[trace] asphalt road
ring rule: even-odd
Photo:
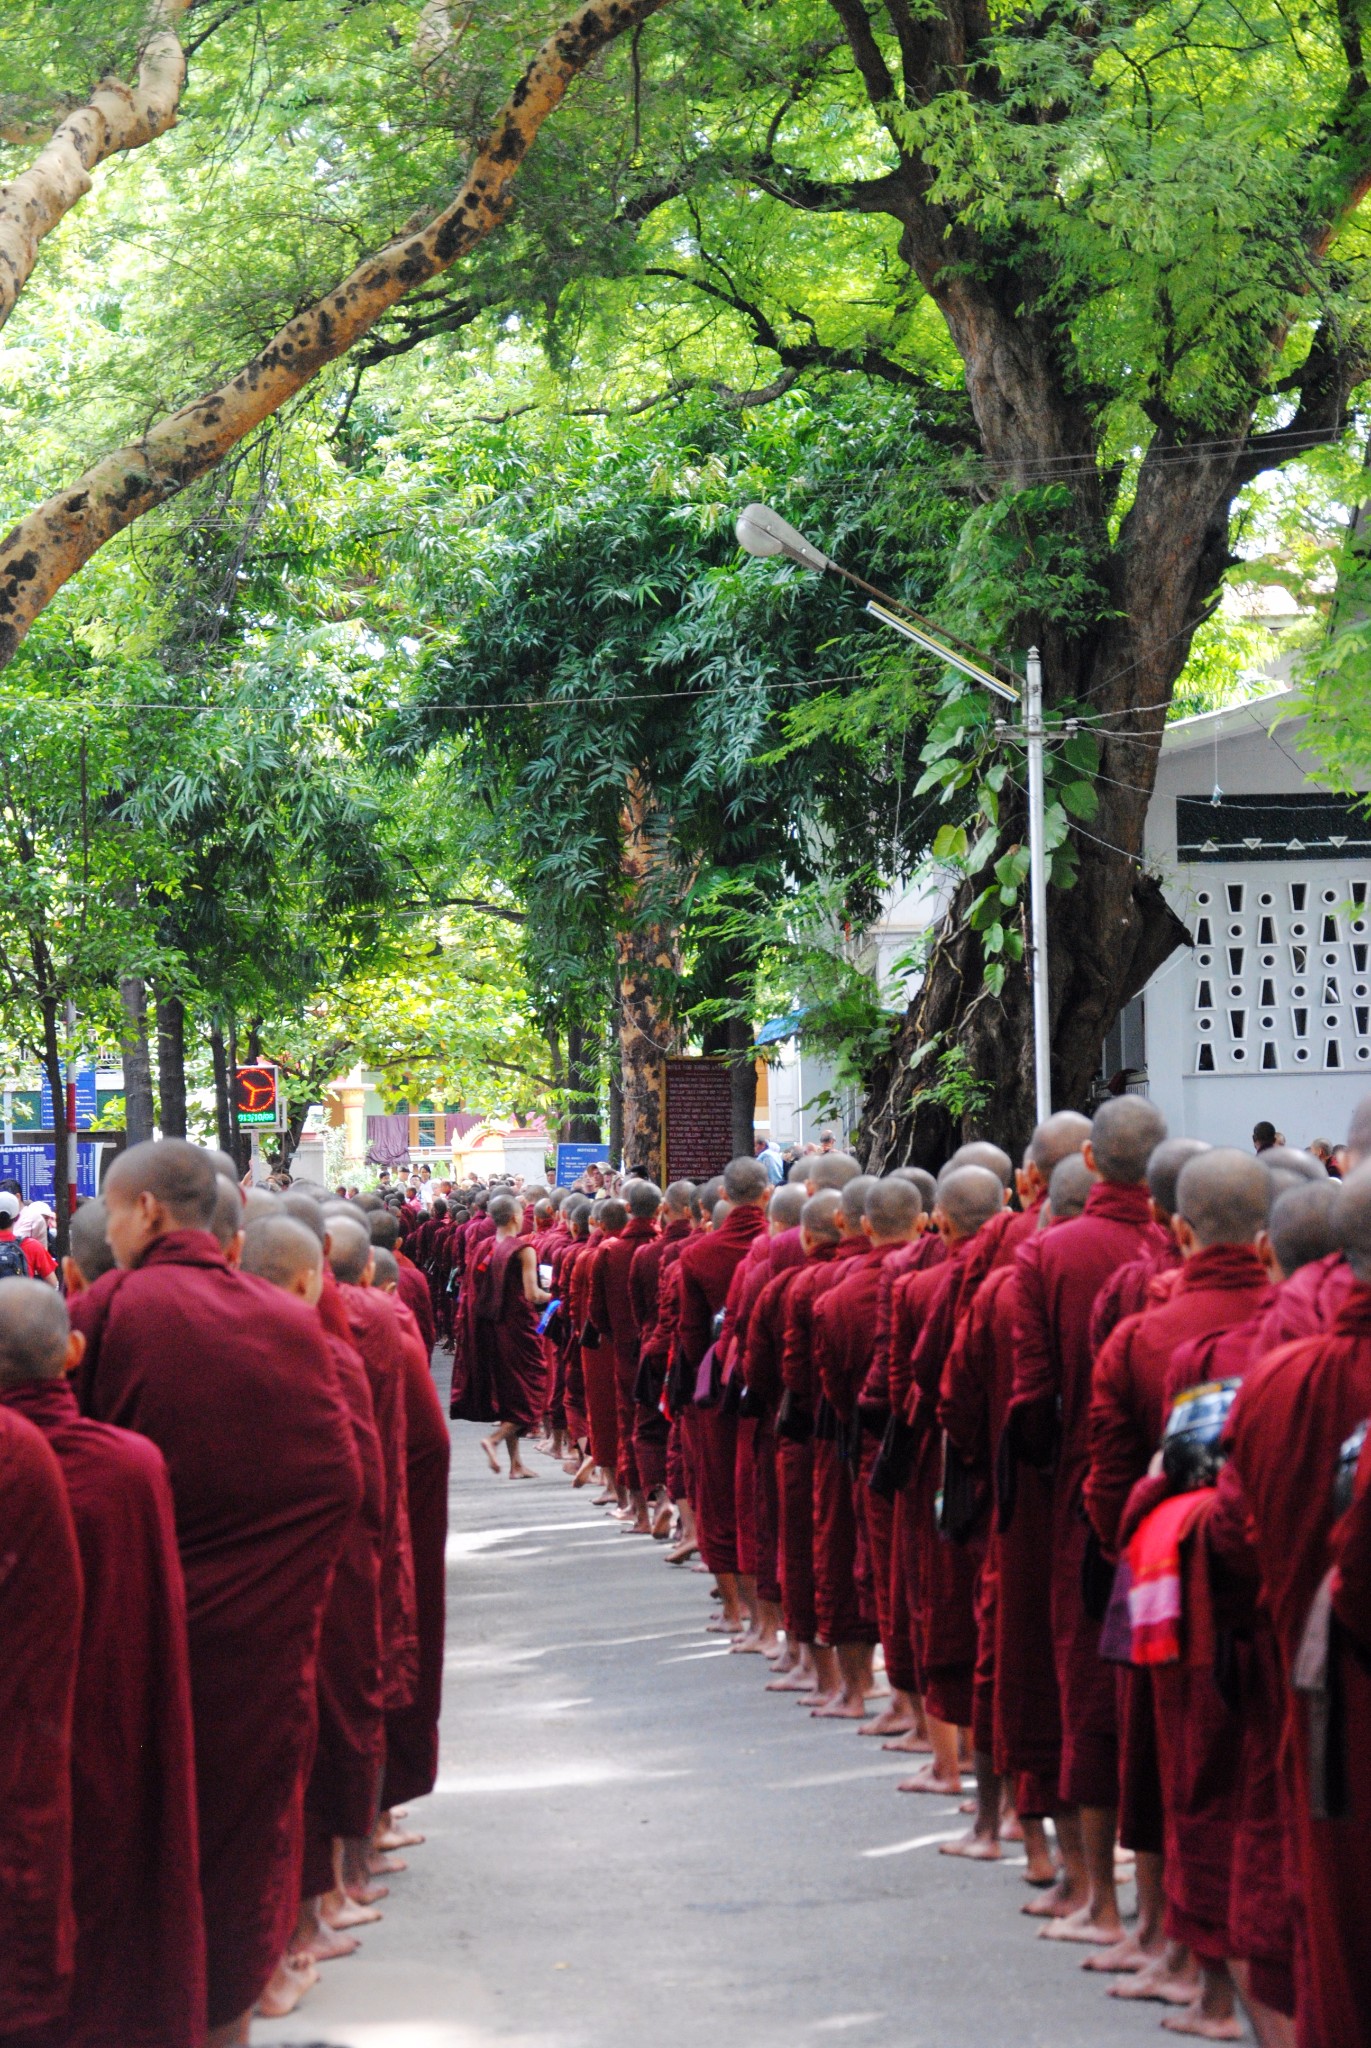
[[[947,1799],[895,1793],[904,1764],[842,1724],[817,1723],[789,1697],[765,1694],[762,1659],[732,1656],[703,1631],[711,1611],[704,1577],[665,1566],[659,1545],[620,1533],[536,1453],[537,1482],[513,1484],[490,1477],[472,1425],[454,1427],[447,1684],[440,1785],[411,1815],[427,1835],[358,1955],[325,1966],[322,1982],[290,2021],[257,2022],[252,2043],[316,2043],[322,2048],[641,2048],[777,2048],[835,2040],[926,2048],[1094,2048],[1156,2040],[1160,2007],[1122,2007],[1079,1970],[1080,1952],[1040,1942],[1018,1909],[1027,1892],[1013,1863],[976,1867],[938,1855],[937,1842],[966,1824]]]

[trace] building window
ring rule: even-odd
[[[1305,911],[1307,899],[1307,884],[1303,882],[1291,882],[1290,887],[1290,899],[1292,911],[1297,913]]]
[[[1277,1001],[1275,980],[1268,978],[1262,980],[1260,987],[1259,1003],[1264,1008],[1274,1007]]]
[[[1308,1034],[1308,1010],[1304,1008],[1295,1008],[1292,1012],[1292,1023],[1293,1035],[1298,1039],[1306,1038]]]
[[[1245,948],[1238,946],[1228,948],[1229,974],[1236,977],[1243,973],[1245,954]]]
[[[1257,943],[1261,946],[1273,946],[1276,942],[1275,920],[1269,916],[1264,916],[1259,919]]]
[[[1322,920],[1322,928],[1321,939],[1323,944],[1333,944],[1338,942],[1339,936],[1336,916],[1327,913]]]
[[[1324,981],[1322,1001],[1325,1006],[1340,1004],[1342,999],[1340,994],[1338,979],[1333,976],[1327,976]]]
[[[1197,1066],[1197,1073],[1211,1073],[1215,1071],[1214,1049],[1212,1043],[1203,1043],[1198,1047]]]
[[[1206,979],[1199,982],[1196,1000],[1196,1008],[1200,1010],[1211,1010],[1214,1006],[1212,988],[1212,983]]]
[[[1246,1010],[1229,1010],[1228,1016],[1230,1036],[1235,1042],[1245,1039],[1247,1015]]]
[[[1197,920],[1196,927],[1195,942],[1197,946],[1208,946],[1213,943],[1210,918],[1203,916]]]
[[[1226,900],[1230,913],[1239,914],[1244,910],[1245,885],[1238,883],[1231,883],[1226,886]]]
[[[1342,1065],[1340,1042],[1334,1038],[1326,1041],[1324,1063],[1325,1069],[1340,1069]]]
[[[1277,1071],[1279,1063],[1276,1042],[1267,1039],[1262,1046],[1261,1066],[1263,1071]]]

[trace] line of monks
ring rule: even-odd
[[[65,1297],[34,1279],[0,1282],[0,2042],[25,2048],[199,2048],[247,2041],[251,2015],[289,2012],[324,1960],[358,1946],[351,1926],[378,1918],[395,1849],[423,1840],[403,1827],[405,1805],[435,1784],[443,1644],[449,1430],[430,1374],[431,1308],[425,1279],[393,1255],[394,1218],[347,1203],[318,1203],[305,1192],[240,1194],[232,1161],[178,1140],[131,1148],[73,1218]]]
[[[959,1796],[974,1771],[970,1827],[945,1853],[988,1860],[1018,1838],[1040,1934],[1084,1949],[1116,1997],[1160,2001],[1170,2031],[1218,2040],[1254,2035],[1271,2048],[1366,2048],[1371,2042],[1371,1443],[1361,1449],[1371,1405],[1371,1099],[1353,1121],[1345,1182],[1291,1149],[1253,1155],[1168,1137],[1155,1106],[1127,1096],[1041,1124],[1017,1170],[994,1144],[964,1145],[935,1180],[914,1168],[874,1180],[844,1155],[803,1158],[774,1193],[760,1162],[741,1157],[704,1187],[630,1181],[608,1200],[544,1190],[476,1195],[468,1212],[431,1218],[415,1248],[452,1304],[453,1414],[496,1424],[484,1446],[492,1466],[525,1477],[521,1440],[535,1436],[632,1531],[677,1537],[666,1556],[712,1576],[720,1631],[767,1660],[769,1689],[812,1694],[813,1712],[927,1757],[901,1790]],[[878,1644],[889,1694],[867,1720]],[[1136,1877],[1136,1918],[1120,1917],[1118,1884]]]

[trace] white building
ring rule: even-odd
[[[1102,1077],[1147,1092],[1166,1116],[1171,1133],[1247,1147],[1256,1121],[1269,1119],[1291,1144],[1344,1138],[1352,1108],[1371,1088],[1371,825],[1356,798],[1331,793],[1302,742],[1304,720],[1294,713],[1295,691],[1283,688],[1227,709],[1175,722],[1165,732],[1145,833],[1145,858],[1195,943],[1172,954],[1116,1023],[1103,1047]],[[782,1044],[758,1121],[784,1144],[815,1137],[820,1122],[852,1128],[861,1109],[855,1097],[820,1118],[804,1106],[833,1086],[831,1070],[792,1038]],[[902,977],[898,965],[942,903],[933,895],[906,889],[867,936],[864,960],[884,984],[911,993],[918,977]]]
[[[1291,1144],[1343,1138],[1354,1103],[1371,1090],[1371,823],[1356,798],[1330,793],[1315,759],[1302,749],[1303,719],[1292,714],[1294,692],[1283,690],[1224,710],[1178,721],[1166,730],[1145,833],[1146,857],[1195,943],[1170,956],[1121,1019],[1105,1048],[1105,1075],[1130,1068],[1142,1076],[1174,1135],[1201,1135],[1214,1142],[1247,1146],[1254,1122],[1269,1119]]]

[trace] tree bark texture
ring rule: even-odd
[[[668,0],[587,0],[544,42],[502,109],[451,204],[424,228],[401,236],[365,260],[322,299],[295,316],[229,381],[150,426],[138,440],[108,453],[81,477],[22,519],[0,543],[0,668],[10,660],[35,619],[63,585],[111,538],[216,466],[226,454],[348,349],[401,299],[449,269],[507,216],[511,200],[509,188],[542,124],[560,103],[574,77],[612,41],[658,11]]]
[[[130,1146],[152,1140],[155,1132],[155,1116],[148,1031],[145,984],[139,977],[121,977],[119,987],[123,1023],[120,1042],[125,1094],[127,1141]]]
[[[616,938],[619,1060],[623,1105],[621,1156],[623,1167],[654,1177],[659,1170],[662,1137],[661,1090],[664,1060],[681,1050],[673,1008],[683,972],[678,916],[679,882],[669,848],[668,821],[659,810],[644,778],[632,777],[622,810],[624,903]]]
[[[91,188],[93,170],[112,155],[146,146],[173,127],[186,75],[186,61],[174,25],[187,10],[188,0],[163,0],[151,10],[152,30],[143,48],[136,82],[132,87],[111,76],[100,81],[87,104],[70,112],[49,138],[31,165],[0,190],[0,328],[5,324],[36,262],[41,242]]]
[[[185,1066],[185,1013],[183,1001],[170,991],[158,990],[156,998],[159,1095],[160,1099],[159,1124],[163,1138],[185,1138],[187,1134],[187,1096]]]

